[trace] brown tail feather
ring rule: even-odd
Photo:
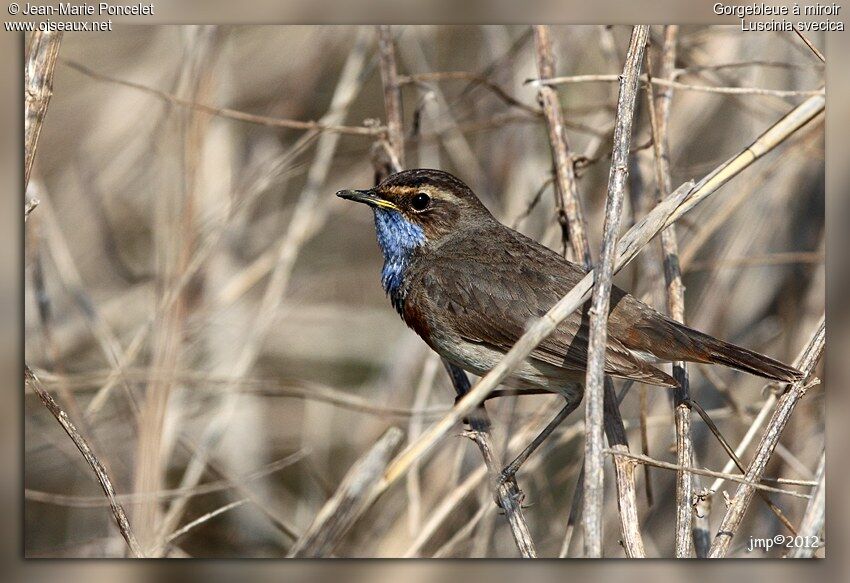
[[[792,367],[751,350],[746,349],[720,340],[677,323],[678,331],[684,333],[688,338],[697,358],[692,359],[698,362],[704,362],[720,364],[765,378],[789,383],[801,380],[805,376],[802,372]]]
[[[792,367],[753,351],[725,342],[676,322],[654,311],[644,310],[643,319],[637,323],[633,323],[628,333],[623,334],[623,342],[630,349],[649,353],[662,360],[671,361],[684,361],[721,364],[768,379],[791,383],[803,378],[803,373]]]

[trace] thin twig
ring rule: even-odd
[[[706,425],[720,443],[724,450],[741,472],[746,471],[740,459],[736,454],[711,418],[698,402],[690,399],[686,404],[695,409],[703,420]],[[784,514],[780,507],[775,504],[765,492],[759,490],[757,493],[786,528],[788,529],[792,536],[797,536],[798,532]]]
[[[304,459],[309,453],[305,450],[301,450],[253,471],[239,476],[235,476],[236,480],[226,479],[213,481],[189,488],[183,488],[165,489],[154,492],[140,492],[115,495],[114,500],[128,504],[134,504],[146,500],[164,501],[180,496],[188,495],[192,497],[237,488],[244,484],[279,471]],[[79,496],[25,489],[24,494],[26,499],[48,504],[78,508],[89,508],[109,505],[110,501],[98,496]]]
[[[176,531],[167,536],[164,542],[164,546],[166,547],[175,540],[200,525],[230,510],[241,506],[250,500],[243,498],[242,499],[232,502],[207,513],[188,523]],[[156,553],[161,554],[164,549],[159,549]]]
[[[119,79],[98,73],[83,65],[64,58],[58,60],[63,64],[95,80],[116,84],[144,92],[170,104],[189,108],[215,116],[270,127],[309,131],[330,132],[342,134],[372,137],[382,134],[387,130],[380,126],[347,126],[319,121],[305,121],[271,117],[253,114],[228,108],[222,108],[209,105],[182,98],[176,95],[137,83]]]
[[[357,520],[368,508],[374,496],[374,484],[381,479],[383,473],[393,454],[402,442],[403,432],[396,427],[390,427],[368,452],[353,464],[340,484],[338,489],[317,514],[313,522],[290,550],[289,557],[320,557],[329,555]]]
[[[762,255],[755,255],[746,257],[699,261],[692,261],[684,271],[688,273],[694,272],[733,268],[773,266],[795,264],[819,264],[824,262],[825,256],[822,252],[814,251],[802,252],[780,252]]]
[[[728,552],[732,539],[740,526],[756,489],[752,484],[758,483],[762,477],[783,430],[787,424],[798,401],[804,396],[809,384],[809,379],[821,357],[825,341],[825,322],[823,317],[805,349],[795,363],[795,367],[805,373],[805,377],[789,386],[778,400],[776,409],[764,433],[746,473],[746,480],[750,483],[739,486],[727,510],[712,544],[709,555],[713,558],[725,557]]]
[[[602,556],[603,451],[604,395],[604,373],[607,338],[607,324],[618,235],[628,169],[628,158],[639,77],[649,29],[647,25],[637,25],[633,30],[620,84],[612,160],[609,178],[603,233],[603,243],[598,266],[595,270],[592,302],[590,314],[587,371],[585,387],[586,417],[584,506],[583,513],[584,543],[585,557],[596,558]],[[636,524],[627,532],[623,532],[624,542],[627,535],[637,535],[634,552],[643,555],[643,547]]]
[[[123,507],[116,499],[113,485],[103,465],[84,438],[78,431],[68,416],[44,388],[29,367],[25,365],[24,370],[25,382],[39,397],[45,406],[56,419],[73,442],[93,471],[100,486],[109,501],[110,508],[120,531],[134,557],[141,558],[144,554],[131,528]]]
[[[479,85],[488,89],[497,97],[509,106],[518,108],[535,115],[540,115],[541,111],[520,101],[511,95],[500,86],[487,77],[483,75],[465,71],[437,71],[433,72],[421,73],[398,77],[398,84],[403,85],[424,82],[446,80],[463,80],[470,81],[469,87],[473,87]]]
[[[39,137],[52,94],[53,75],[63,34],[62,32],[50,32],[34,31],[31,35],[25,60],[24,81],[25,119],[24,152],[25,173],[24,180],[24,191],[29,183]]]
[[[779,90],[750,87],[725,87],[704,85],[688,84],[668,79],[653,78],[650,82],[646,75],[642,75],[640,81],[649,82],[656,85],[665,86],[686,91],[694,91],[719,94],[736,95],[766,95],[778,97],[806,97],[818,95],[821,90]],[[536,87],[578,83],[599,82],[619,82],[619,76],[611,74],[590,74],[556,77],[543,77],[536,79],[530,79],[525,82]]]
[[[738,474],[731,474],[695,467],[687,467],[654,459],[640,454],[619,452],[611,449],[604,449],[603,453],[616,456],[622,456],[630,458],[644,464],[648,464],[652,466],[684,473],[690,473],[712,477],[721,477],[726,480],[733,481],[747,486],[757,490],[779,493],[799,498],[809,499],[810,495],[774,487],[768,486],[748,480],[746,476]]]
[[[793,26],[793,30],[799,37],[809,48],[821,62],[825,64],[825,58],[821,51],[795,26]]]
[[[163,375],[157,375],[135,369],[124,370],[124,379],[130,382],[151,382],[156,379],[163,381],[184,383],[197,386],[196,390],[220,392],[235,390],[243,394],[274,398],[281,397],[323,402],[348,410],[372,415],[405,418],[417,415],[429,418],[444,414],[450,409],[445,406],[425,407],[421,409],[389,406],[319,383],[296,379],[289,380],[243,377],[236,380],[230,378],[189,371],[176,371],[167,378]],[[77,390],[103,384],[111,378],[110,372],[67,375],[59,375],[35,368],[47,389],[56,392],[50,385],[63,383],[68,390]]]

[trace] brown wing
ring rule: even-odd
[[[449,327],[461,338],[506,353],[525,331],[528,324],[545,314],[554,304],[584,277],[585,272],[550,250],[515,232],[502,228],[498,233],[476,232],[460,235],[454,240],[441,245],[430,257],[423,257],[414,271],[407,301],[428,305],[432,320]],[[569,317],[531,353],[531,358],[572,371],[586,370],[589,320],[585,306]],[[609,335],[606,355],[605,372],[614,376],[665,386],[675,386],[674,380],[638,357],[617,339]],[[626,293],[616,289],[612,304]]]

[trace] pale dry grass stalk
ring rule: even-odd
[[[156,315],[152,331],[152,368],[164,372],[164,378],[148,383],[139,410],[134,479],[134,492],[158,491],[163,488],[172,444],[167,427],[169,413],[174,410],[170,405],[174,384],[168,381],[184,357],[184,331],[192,309],[187,290],[181,292],[173,303],[168,301],[169,282],[179,279],[188,267],[196,246],[197,177],[200,135],[209,119],[201,119],[196,110],[180,111],[176,113],[185,124],[184,128],[176,129],[175,151],[169,161],[179,168],[184,177],[176,197],[156,197],[153,212],[154,222],[154,267],[157,279]],[[196,96],[203,92],[214,61],[217,27],[190,27],[184,37],[182,49],[187,58],[183,59],[177,83],[179,93]],[[140,543],[146,550],[163,549],[165,536],[174,529],[161,530],[161,509],[157,501],[146,501],[133,508],[133,515]]]
[[[602,557],[603,456],[604,396],[604,372],[607,337],[607,325],[618,235],[628,169],[628,160],[639,77],[650,27],[644,25],[634,26],[620,84],[612,160],[609,178],[602,246],[599,263],[594,270],[594,283],[590,315],[587,370],[585,386],[586,424],[583,525],[585,557]],[[626,504],[621,503],[621,514],[629,513],[629,520],[623,522],[623,537],[628,555],[639,557],[645,555],[633,503],[635,498],[633,467],[619,478],[629,485],[619,491]]]
[[[401,443],[404,433],[396,427],[390,427],[369,451],[353,464],[334,494],[317,514],[312,524],[290,549],[289,557],[321,557],[328,556],[361,515],[369,508],[374,496],[373,484],[381,479],[384,470]]]
[[[562,244],[565,257],[570,247],[574,258],[579,258],[587,271],[593,268],[589,243],[586,234],[586,223],[578,193],[574,159],[568,141],[563,116],[557,94],[553,88],[542,85],[537,89],[549,130],[549,138],[556,178],[556,211],[562,231]],[[621,529],[626,550],[629,556],[638,556],[644,554],[636,521],[636,504],[633,469],[633,464],[621,458],[614,458],[614,464],[617,477],[618,503],[621,508]],[[628,444],[617,404],[612,381],[606,377],[604,381],[604,399],[609,405],[609,415],[605,416],[603,423],[613,447],[628,450]],[[555,66],[548,26],[534,26],[534,33],[538,72],[541,77],[553,75]],[[603,36],[608,42],[610,58],[617,59],[610,36],[603,28]],[[594,147],[601,149],[605,140],[597,139]],[[593,154],[584,157],[593,158]]]

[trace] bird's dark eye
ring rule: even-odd
[[[418,193],[412,198],[411,203],[412,208],[417,211],[422,211],[426,209],[430,205],[431,199],[429,195],[423,192]]]

